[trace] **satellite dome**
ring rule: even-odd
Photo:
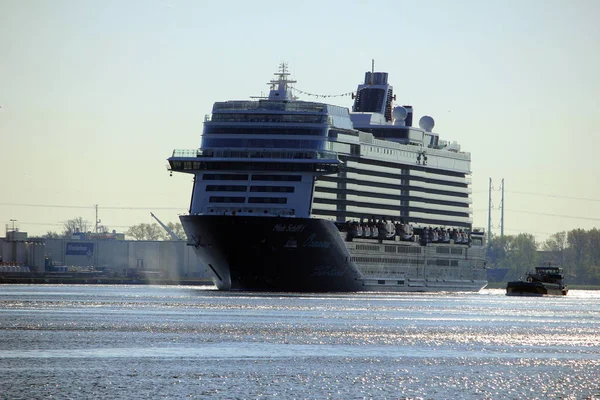
[[[405,120],[408,115],[408,111],[405,107],[397,106],[393,108],[392,112],[392,116],[394,123],[394,125],[403,125],[405,124]]]
[[[401,120],[405,120],[405,119],[408,114],[408,112],[404,107],[400,106],[397,106],[393,108],[392,115],[394,120],[398,119]]]
[[[428,132],[431,132],[435,124],[434,120],[432,117],[428,116],[423,116],[419,121],[419,125],[421,129],[423,129]]]

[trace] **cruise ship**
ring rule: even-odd
[[[211,115],[205,118],[200,147],[192,150],[175,150],[168,160],[170,171],[192,174],[193,184],[189,213],[180,217],[189,242],[214,275],[215,285],[222,290],[240,290],[302,292],[390,291],[397,292],[480,291],[486,285],[484,231],[472,227],[470,176],[471,156],[455,142],[443,140],[433,131],[434,119],[426,115],[413,127],[413,107],[395,104],[395,96],[386,72],[368,71],[353,96],[353,109],[323,103],[298,100],[287,66],[284,62],[271,81],[268,97],[214,103]]]

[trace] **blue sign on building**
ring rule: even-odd
[[[75,255],[92,256],[94,248],[94,243],[69,242],[67,242],[66,247],[66,255]]]

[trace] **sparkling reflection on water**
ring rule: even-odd
[[[600,398],[600,292],[571,290],[567,297],[526,298],[505,296],[503,290],[485,290],[477,294],[296,294],[217,292],[214,288],[158,286],[1,285],[0,296],[0,399],[63,398],[108,398],[416,398],[431,399],[464,398],[562,398]]]

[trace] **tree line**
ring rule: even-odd
[[[172,240],[171,235],[157,223],[141,223],[130,227],[124,233],[126,238],[136,240]],[[64,222],[62,231],[58,232],[49,230],[46,234],[39,236],[45,238],[71,238],[74,234],[79,232],[83,233],[95,231],[97,227],[81,217],[77,217]],[[169,222],[164,224],[181,239],[186,238],[182,225],[178,222]],[[103,225],[98,225],[98,233],[107,233],[111,232],[107,226]]]
[[[523,233],[516,235],[494,236],[488,244],[487,259],[487,268],[503,268],[508,270],[504,280],[517,280],[522,277],[529,271],[533,271],[535,266],[550,265],[562,267],[567,282],[571,284],[594,285],[600,284],[600,229],[594,228],[590,230],[578,229],[567,231],[557,232],[541,243],[537,243],[533,234]]]

